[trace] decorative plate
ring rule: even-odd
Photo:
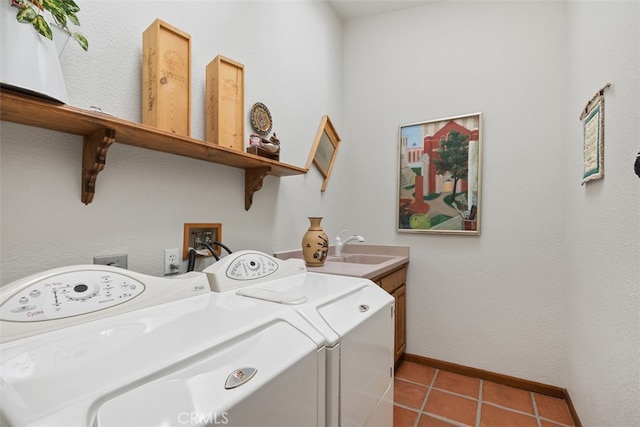
[[[259,134],[264,136],[268,135],[272,128],[272,118],[269,109],[262,103],[258,102],[253,105],[250,112],[250,116],[251,124],[254,130]]]

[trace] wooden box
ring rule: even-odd
[[[156,19],[143,33],[142,96],[142,123],[170,132],[185,136],[190,136],[191,62],[190,55],[190,35],[160,20]]]
[[[251,146],[246,149],[247,153],[258,155],[264,157],[278,161],[279,161],[279,153],[274,153],[263,148],[258,146]]]
[[[205,141],[242,152],[244,151],[244,65],[219,55],[206,66],[206,124]]]

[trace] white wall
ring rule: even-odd
[[[567,388],[585,426],[640,426],[640,270],[640,217],[638,180],[631,169],[639,141],[639,2],[443,2],[416,9],[349,22],[345,30],[345,118],[347,138],[355,142],[345,147],[350,165],[350,197],[344,215],[353,230],[379,241],[411,245],[408,285],[408,352]],[[484,123],[482,234],[478,237],[396,234],[398,125],[482,111]],[[606,93],[606,179],[582,187],[582,128],[578,117],[587,100],[609,80],[614,86]]]
[[[571,219],[567,224],[569,278],[568,282],[568,390],[585,425],[640,426],[640,181],[633,171],[632,165],[640,143],[640,3],[636,1],[621,2],[571,2],[568,8],[569,50],[571,57],[569,107],[567,120],[569,131],[565,146],[566,156],[567,217]],[[577,118],[587,102],[607,81],[613,84],[605,93],[605,178],[582,186],[577,184],[582,171],[580,139],[582,134],[581,123]]]
[[[4,284],[34,272],[63,265],[92,263],[95,255],[128,253],[130,269],[161,276],[164,248],[181,247],[184,222],[222,222],[223,241],[234,250],[251,248],[267,252],[297,248],[309,224],[307,216],[326,216],[323,225],[330,234],[338,233],[342,221],[339,206],[343,193],[339,180],[347,164],[339,157],[335,174],[325,194],[320,194],[321,176],[315,168],[305,175],[279,178],[265,177],[263,189],[254,194],[253,205],[247,213],[244,209],[244,170],[117,144],[110,147],[105,170],[98,175],[95,199],[88,207],[80,202],[81,137],[1,122],[1,246],[0,281]],[[94,104],[124,119],[140,122],[142,33],[157,17],[192,35],[192,136],[204,139],[205,67],[218,53],[245,64],[246,111],[257,101],[267,104],[273,117],[274,129],[282,143],[281,161],[304,168],[322,116],[328,113],[339,132],[342,128],[341,77],[342,24],[325,2],[305,1],[218,1],[210,2],[80,1],[81,30],[91,42],[88,54],[70,41],[61,59],[71,105],[86,108]],[[247,140],[251,130],[247,117],[245,129]]]
[[[411,245],[408,284],[408,352],[551,384],[566,383],[566,317],[565,175],[564,154],[566,84],[565,9],[563,3],[533,2],[514,4],[503,2],[445,2],[349,23],[345,30],[345,123],[349,123],[347,138],[355,142],[344,147],[350,162],[351,203],[347,205],[344,219],[354,221],[353,230],[377,241]],[[477,112],[483,112],[482,236],[396,234],[398,125]]]

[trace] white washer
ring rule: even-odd
[[[89,426],[93,427],[226,425],[235,426],[325,426],[325,338],[295,313],[285,308],[275,310],[256,300],[211,292],[204,273],[192,273],[171,279],[159,278],[106,266],[76,266],[47,271],[9,284],[0,289],[0,375],[0,426]]]
[[[276,310],[286,305],[298,313],[318,329],[326,339],[327,355],[327,425],[345,427],[358,426],[393,426],[394,298],[368,279],[337,276],[307,272],[303,261],[294,259],[281,260],[256,251],[240,251],[229,255],[205,269],[212,290],[224,294],[235,294],[259,300]]]

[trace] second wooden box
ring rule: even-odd
[[[225,147],[242,152],[244,151],[244,65],[219,55],[206,66],[206,130],[205,137],[206,141]]]

